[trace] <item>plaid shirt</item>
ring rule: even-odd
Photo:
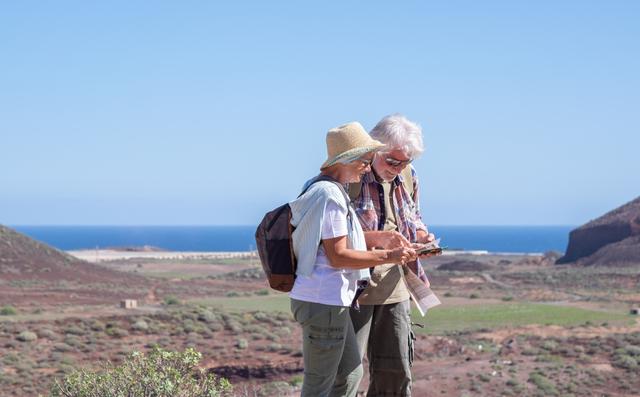
[[[404,186],[404,179],[401,173],[391,182],[393,204],[398,231],[411,242],[417,242],[417,230],[428,232],[426,225],[422,222],[419,204],[419,186],[416,171],[410,164],[413,183],[413,196],[410,196]],[[353,202],[359,220],[364,231],[372,231],[383,230],[386,220],[385,200],[382,185],[376,180],[373,170],[362,177],[360,194]],[[418,259],[406,265],[421,279],[427,284],[427,277]]]

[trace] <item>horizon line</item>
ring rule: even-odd
[[[5,224],[6,226],[14,228],[17,227],[257,227],[257,224]],[[580,225],[568,224],[462,224],[454,223],[452,224],[432,224],[427,227],[575,227]]]

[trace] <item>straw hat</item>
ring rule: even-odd
[[[365,154],[379,149],[385,145],[378,141],[373,139],[364,129],[360,123],[356,122],[352,122],[329,130],[326,136],[328,159],[321,165],[321,170],[337,163],[349,163],[359,158]]]

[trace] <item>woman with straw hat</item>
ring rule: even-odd
[[[298,261],[297,277],[290,293],[292,314],[303,330],[304,379],[302,389],[302,396],[355,396],[363,371],[354,331],[350,318],[349,308],[354,300],[359,284],[368,279],[370,267],[388,263],[405,263],[415,259],[415,253],[411,248],[400,246],[396,249],[368,251],[364,233],[350,204],[344,184],[359,182],[363,174],[369,172],[374,153],[384,145],[371,138],[359,123],[352,122],[330,130],[326,137],[328,159],[321,165],[321,174],[306,183],[304,193],[297,199],[289,204],[292,212],[291,224],[296,228],[292,234],[294,252]]]

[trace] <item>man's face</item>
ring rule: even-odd
[[[385,181],[391,181],[413,160],[402,150],[397,148],[388,151],[376,153],[372,164],[373,168],[377,175]]]

